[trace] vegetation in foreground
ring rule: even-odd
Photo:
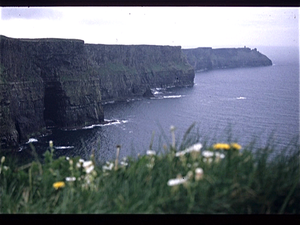
[[[188,132],[183,138],[181,145],[177,147],[175,143],[174,127],[171,128],[172,142],[169,146],[163,145],[165,153],[160,155],[152,150],[147,151],[147,154],[136,159],[130,158],[119,160],[118,156],[121,146],[117,146],[117,155],[114,162],[108,162],[104,165],[97,165],[93,154],[89,160],[84,160],[79,157],[70,158],[66,157],[54,158],[53,142],[49,142],[49,149],[44,155],[44,160],[43,164],[37,158],[33,162],[23,165],[18,165],[14,158],[1,156],[0,177],[0,213],[199,213],[212,214],[216,213],[235,214],[272,213],[279,214],[283,213],[300,214],[299,141],[281,150],[282,153],[270,158],[274,149],[267,146],[258,150],[251,147],[243,147],[236,143],[217,143],[212,146],[204,146],[198,142],[191,143],[192,138],[188,138]]]

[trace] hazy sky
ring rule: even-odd
[[[299,8],[263,7],[143,7],[29,7],[1,7],[0,34],[10,37],[17,38],[66,38],[81,39],[88,43],[113,44],[142,44],[182,46],[183,48],[196,47],[240,47],[247,46],[251,47],[262,46],[299,46]]]

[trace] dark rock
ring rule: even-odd
[[[154,96],[150,88],[148,88],[143,95],[143,97],[149,97],[147,98],[151,97],[155,97]]]

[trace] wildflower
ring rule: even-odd
[[[210,151],[203,151],[202,154],[205,158],[208,158],[213,157],[214,153]]]
[[[68,157],[66,157],[66,160],[70,160],[70,158]]]
[[[82,167],[84,168],[86,173],[90,173],[92,170],[93,172],[94,166],[92,161],[85,161],[82,163]]]
[[[1,159],[1,164],[3,164],[5,160],[5,156],[2,156]]]
[[[113,166],[113,163],[107,162],[105,163],[108,164],[102,167],[102,168],[104,171],[107,170],[112,170]]]
[[[84,161],[82,164],[83,167],[85,168],[89,167],[93,165],[92,161]]]
[[[63,182],[55,182],[53,185],[53,186],[57,191],[57,189],[65,187],[65,183]]]
[[[186,181],[187,183],[187,179],[183,178],[179,175],[178,175],[176,179],[170,179],[167,184],[169,185],[167,186],[173,186],[185,183]]]
[[[218,162],[221,161],[219,160],[225,157],[225,155],[221,153],[217,152],[215,154],[216,159],[215,157],[217,163]]]
[[[156,152],[152,150],[147,150],[146,154],[149,155],[156,155]]]
[[[52,148],[53,148],[53,141],[51,139],[49,142],[49,147]]]
[[[123,161],[122,161],[119,163],[123,166],[127,166],[129,164],[127,163]]]
[[[240,145],[237,143],[231,143],[231,147],[234,149],[239,150],[242,148],[241,145]]]
[[[216,158],[224,158],[226,156],[224,154],[217,152],[215,154]]]
[[[190,170],[185,177],[183,177],[179,174],[176,179],[170,179],[167,184],[169,185],[167,186],[173,186],[186,183],[192,176],[193,174]]]
[[[230,149],[230,145],[225,143],[218,143],[212,146],[214,147],[212,148],[217,149],[222,149],[229,150]]]
[[[125,156],[122,161],[119,163],[124,167],[128,166],[127,159]]]
[[[150,163],[149,162],[146,166],[151,169],[154,167],[155,161],[154,163],[155,159],[155,158],[152,157]]]
[[[8,166],[3,166],[3,168],[6,172],[9,168]],[[2,171],[2,164],[0,167],[0,175]]]
[[[78,159],[80,160],[76,163],[76,167],[79,168],[81,168],[82,167],[84,162],[86,162],[82,159]]]
[[[203,177],[203,169],[201,168],[196,168],[195,171],[195,180],[197,180],[197,181],[202,179]]]
[[[76,177],[66,177],[65,179],[67,180],[65,181],[72,182],[76,180]]]
[[[91,173],[93,171],[94,167],[93,164],[92,166],[85,168],[85,172],[87,173]]]
[[[174,155],[178,157],[179,156],[181,156],[187,153],[192,152],[199,152],[201,150],[202,146],[202,145],[201,143],[197,143],[184,150],[180,152],[178,152]]]
[[[174,127],[176,126],[171,125],[170,127],[171,133],[173,130],[174,132],[176,128]]]
[[[211,163],[213,159],[211,158],[204,158],[203,161],[206,162]]]

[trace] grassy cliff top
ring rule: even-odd
[[[274,149],[270,146],[254,149],[250,146],[241,146],[237,143],[217,143],[211,146],[206,146],[196,141],[195,136],[185,135],[181,144],[176,146],[174,129],[171,129],[172,143],[155,150],[148,150],[146,155],[134,159],[130,158],[118,159],[118,154],[122,149],[121,145],[116,146],[116,159],[103,165],[96,162],[94,155],[87,159],[62,157],[54,159],[55,152],[53,148],[53,142],[49,141],[49,150],[45,153],[42,164],[37,156],[34,161],[24,165],[17,164],[12,158],[1,156],[0,175],[0,194],[1,204],[0,213],[151,213],[244,214],[280,214],[284,213],[295,214],[300,214],[299,142],[295,142],[290,146],[281,150],[281,154],[271,158]],[[158,151],[165,152],[158,155]]]

